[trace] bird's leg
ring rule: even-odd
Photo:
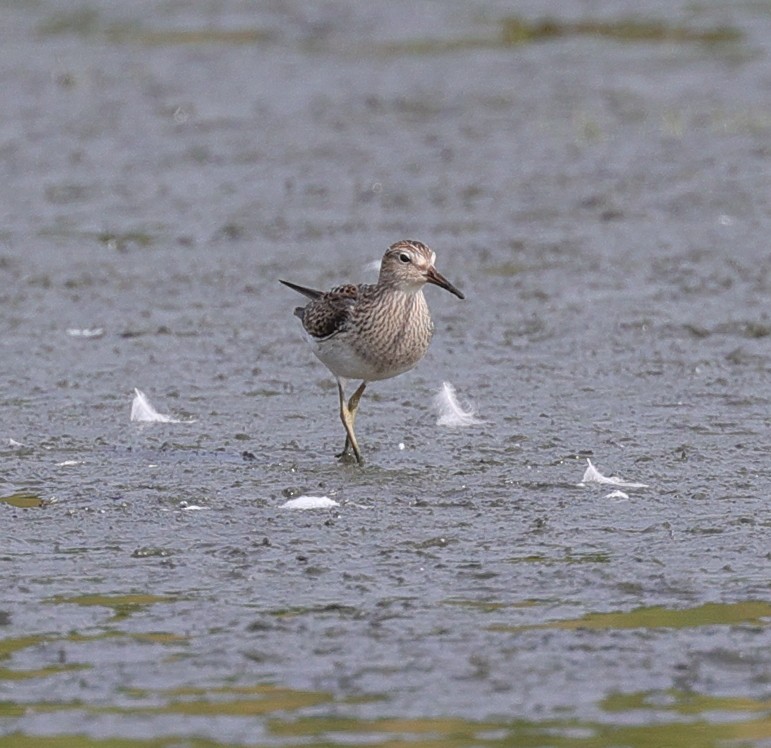
[[[363,464],[363,459],[354,432],[354,423],[359,401],[366,385],[364,381],[355,392],[348,403],[346,403],[345,394],[342,381],[338,378],[338,387],[340,407],[340,417],[346,431],[346,442],[343,451],[336,457],[343,458],[350,456],[350,450],[352,447],[354,456],[358,464]]]
[[[367,382],[364,380],[351,397],[348,403],[348,408],[351,414],[353,420],[355,421],[356,414],[361,397],[366,387]]]
[[[366,381],[363,381],[348,401],[347,407],[350,415],[350,419],[351,431],[353,431],[353,427],[355,423],[356,415],[360,399],[366,387]],[[350,455],[350,440],[347,435],[343,451],[338,456]],[[360,454],[357,459],[361,464],[362,460]]]
[[[350,441],[348,435],[348,428],[346,420],[346,414],[345,412],[347,407],[345,397],[343,382],[339,379],[337,380],[339,397],[340,417],[346,431],[346,439],[344,448],[340,453],[335,456],[338,458],[350,457]]]

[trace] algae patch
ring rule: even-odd
[[[42,498],[35,494],[26,492],[18,492],[9,495],[0,497],[0,503],[5,503],[18,508],[36,508],[45,506],[46,502]]]
[[[657,21],[629,18],[607,21],[592,20],[576,21],[565,21],[554,18],[547,18],[537,21],[528,21],[519,17],[505,17],[501,22],[501,39],[503,43],[514,45],[560,38],[581,36],[625,42],[639,42],[698,43],[711,44],[740,41],[742,37],[741,32],[733,27],[723,26],[701,29],[669,24]]]
[[[765,626],[771,618],[771,603],[759,601],[747,601],[735,603],[707,603],[692,608],[672,609],[661,606],[642,607],[627,611],[600,613],[589,613],[580,618],[551,621],[539,624],[520,626],[499,625],[491,627],[492,630],[514,632],[536,629],[590,630],[647,629],[675,629],[722,625],[739,625],[743,624]]]
[[[171,596],[135,593],[137,594],[108,595],[96,594],[87,594],[69,597],[65,596],[55,596],[49,600],[55,604],[74,604],[82,606],[101,606],[110,608],[114,611],[113,621],[122,620],[152,604],[176,602],[179,598]]]

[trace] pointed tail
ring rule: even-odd
[[[283,280],[279,279],[279,282],[295,291],[300,293],[311,299],[315,300],[322,296],[323,292],[305,287]]]

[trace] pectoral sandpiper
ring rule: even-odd
[[[307,305],[295,309],[316,355],[336,377],[339,397],[340,417],[346,432],[345,447],[338,457],[350,460],[351,450],[356,461],[362,465],[363,459],[354,431],[354,424],[360,399],[368,382],[394,377],[413,368],[425,354],[431,340],[434,327],[422,289],[426,282],[442,287],[463,300],[464,295],[434,268],[435,253],[423,243],[412,240],[402,240],[392,245],[383,256],[377,284],[343,285],[324,292],[307,288],[285,281],[280,282],[312,300]],[[347,380],[361,380],[361,384],[346,403],[345,387]]]

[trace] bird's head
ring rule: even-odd
[[[383,257],[380,270],[380,282],[395,286],[406,292],[418,292],[427,282],[443,288],[452,293],[462,300],[466,297],[440,273],[433,267],[437,256],[427,245],[415,240],[402,240],[390,246]]]

